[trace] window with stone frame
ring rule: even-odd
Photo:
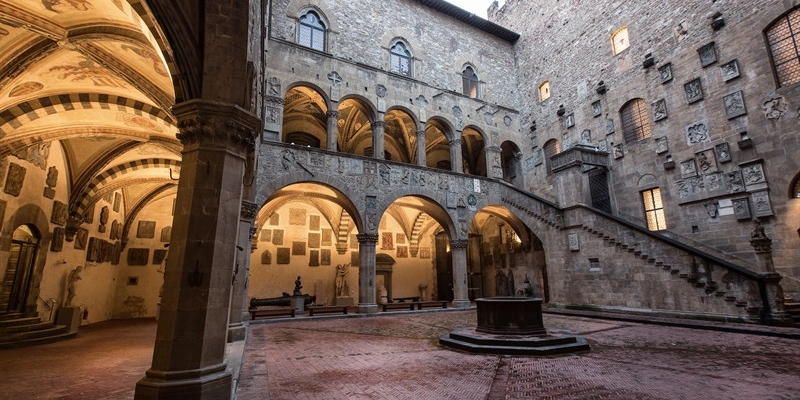
[[[326,35],[327,30],[325,24],[319,14],[314,11],[309,11],[299,18],[297,37],[297,43],[306,47],[321,51],[325,51]]]
[[[654,231],[667,230],[663,205],[661,197],[660,188],[654,188],[641,192],[642,196],[648,228],[649,230]]]
[[[391,72],[410,77],[412,76],[412,57],[411,53],[408,49],[406,44],[401,41],[396,41],[390,50],[390,72]]]
[[[462,78],[463,94],[471,98],[478,98],[479,94],[479,88],[478,86],[479,82],[478,77],[473,67],[469,65],[466,65],[462,72]]]
[[[550,98],[551,94],[550,89],[550,83],[549,81],[545,81],[539,85],[539,99],[540,101],[544,101]]]
[[[543,149],[545,159],[545,163],[547,167],[547,173],[551,172],[551,160],[550,162],[551,157],[561,152],[561,147],[559,141],[556,139],[550,139],[544,144]]]
[[[800,38],[800,6],[795,8],[774,21],[765,31],[766,39],[768,44],[770,56],[777,82],[779,87],[791,85],[800,82]]]
[[[629,36],[627,27],[621,27],[612,34],[612,46],[613,54],[615,55],[619,54],[630,47]]]
[[[647,138],[651,136],[651,131],[647,106],[646,102],[643,99],[637,98],[631,100],[622,107],[620,111],[621,121],[625,143],[632,143]]]

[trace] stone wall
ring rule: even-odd
[[[774,20],[796,5],[796,1],[782,2],[744,1],[691,4],[675,0],[630,2],[573,0],[539,8],[521,0],[510,0],[495,14],[496,22],[522,34],[514,49],[518,61],[521,122],[522,130],[536,122],[535,138],[524,149],[524,159],[534,159],[547,139],[558,139],[564,147],[581,141],[587,130],[590,143],[612,152],[610,183],[615,212],[624,217],[643,220],[644,214],[640,191],[660,187],[669,230],[691,242],[699,242],[727,253],[743,266],[754,259],[749,239],[752,216],[766,220],[766,234],[774,239],[773,252],[777,271],[788,278],[781,281],[788,292],[799,293],[798,240],[798,200],[789,197],[790,185],[800,168],[793,150],[800,148],[797,124],[797,105],[791,103],[800,90],[796,85],[777,89],[763,32]],[[636,98],[644,99],[652,131],[651,138],[624,144],[619,111],[630,100]],[[526,180],[529,190],[557,194],[543,162],[538,166],[526,163]],[[631,47],[618,54],[612,54],[611,36],[619,27],[628,27]],[[725,96],[741,94],[745,112],[739,116],[726,113]],[[689,105],[684,85],[699,78],[704,98]],[[765,113],[766,102],[781,97],[790,104],[782,115]],[[713,43],[716,61],[703,67],[699,50]],[[542,81],[550,81],[552,98],[539,102],[537,88]],[[725,79],[723,66],[735,60],[739,77]],[[656,103],[663,100],[667,114],[656,121]],[[716,31],[711,25],[716,12],[726,24]],[[738,146],[745,130],[752,141],[752,147]],[[698,137],[689,131],[701,124],[708,130]],[[595,90],[602,80],[608,91],[601,95]],[[661,78],[665,67],[671,66],[671,79]],[[665,168],[668,154],[676,164],[674,169]],[[647,54],[653,57],[653,67],[644,67]],[[562,118],[555,113],[562,104],[566,110]],[[741,211],[739,204],[748,204],[749,213]],[[567,119],[571,114],[575,124],[568,128]],[[724,146],[728,147],[727,157],[720,157]],[[614,129],[606,128],[610,119]],[[696,172],[689,171],[694,163]]]

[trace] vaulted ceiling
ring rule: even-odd
[[[0,156],[30,154],[33,149],[49,149],[59,145],[63,152],[67,169],[59,176],[66,176],[70,190],[69,208],[71,213],[81,213],[96,200],[113,191],[122,190],[128,212],[157,195],[175,190],[180,166],[181,143],[176,139],[175,119],[169,109],[175,102],[175,94],[168,64],[169,51],[143,0],[0,0]]]

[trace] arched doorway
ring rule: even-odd
[[[4,273],[2,283],[0,287],[0,314],[13,313],[19,313],[24,311],[32,277],[40,236],[36,228],[28,225],[21,225],[15,229],[12,237],[8,261]]]

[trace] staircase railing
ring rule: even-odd
[[[57,301],[55,298],[51,298],[46,300],[39,296],[37,296],[37,300],[42,302],[42,305],[43,303],[45,309],[49,311],[48,322],[52,322],[53,320],[53,314]]]

